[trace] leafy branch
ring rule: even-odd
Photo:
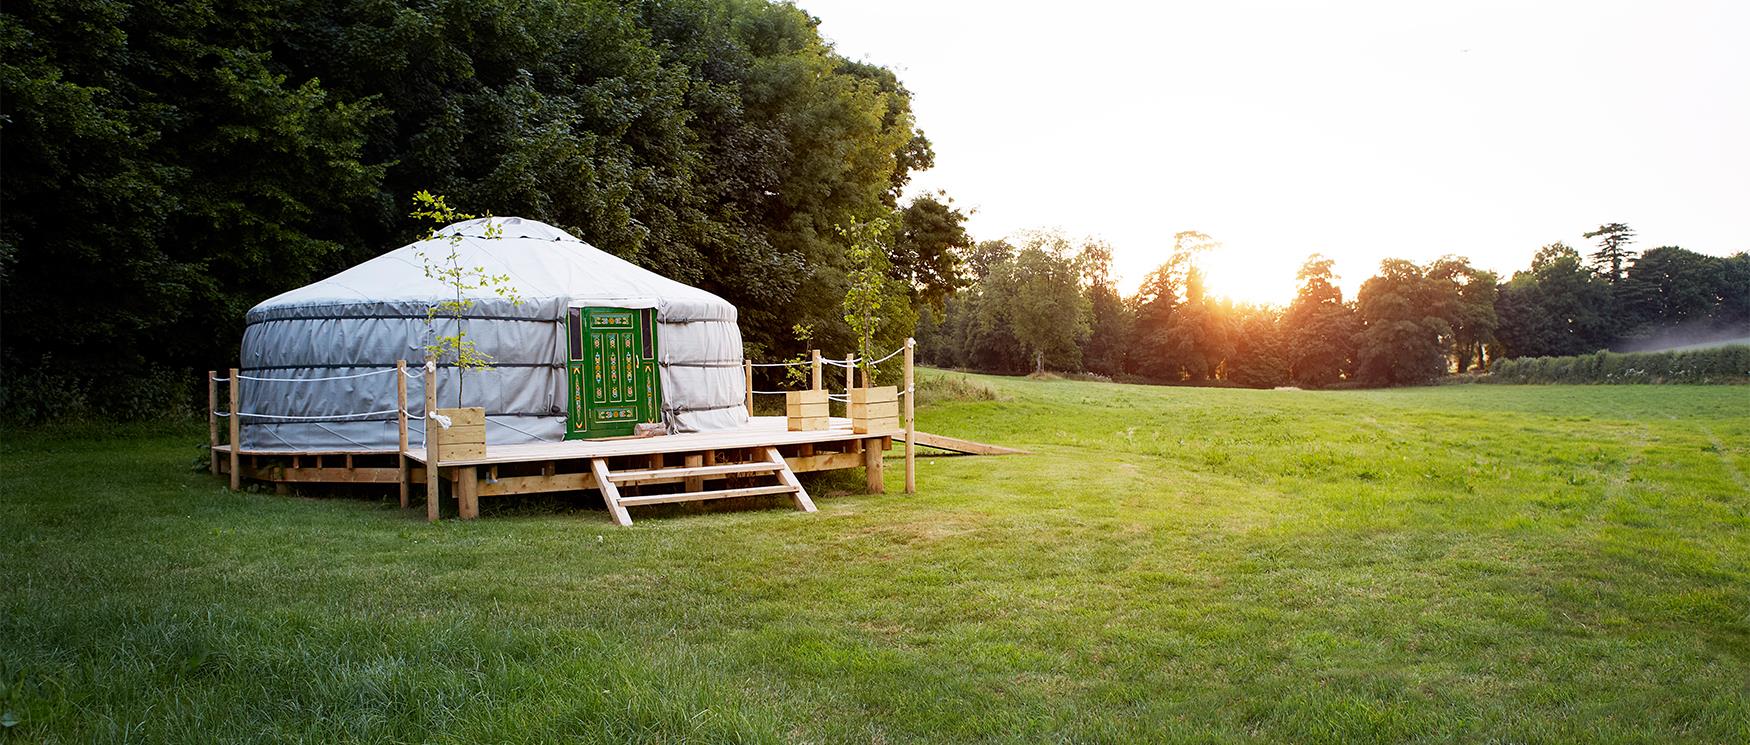
[[[431,332],[430,341],[425,347],[428,358],[441,363],[447,359],[465,373],[493,368],[493,356],[479,350],[472,339],[468,338],[464,322],[467,312],[474,307],[476,301],[465,295],[471,291],[488,290],[518,306],[523,302],[507,274],[491,274],[482,266],[464,267],[461,261],[460,246],[465,237],[458,231],[447,236],[448,253],[440,257],[428,253],[422,244],[414,252],[420,258],[425,276],[443,282],[453,293],[452,297],[427,307],[427,328]],[[441,228],[461,221],[475,219],[480,216],[460,212],[448,205],[444,197],[422,190],[414,195],[415,208],[409,215],[415,219],[433,224],[420,244],[436,239]],[[453,333],[441,336],[435,332],[439,315],[453,320]],[[481,237],[488,239],[502,239],[503,229],[489,220]],[[462,386],[458,380],[457,407],[462,403]]]
[[[868,363],[874,353],[873,346],[875,335],[886,319],[881,315],[889,295],[894,292],[886,244],[892,231],[891,223],[882,217],[868,222],[853,224],[850,228],[838,227],[838,232],[850,243],[846,254],[850,260],[849,284],[843,302],[844,317],[856,337],[859,348],[859,365],[871,384],[876,378],[876,370]]]

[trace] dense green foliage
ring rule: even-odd
[[[1750,382],[1750,344],[1739,343],[1699,349],[1640,353],[1617,353],[1601,351],[1588,355],[1561,357],[1512,358],[1496,362],[1489,377],[1490,381],[1506,383],[1570,383],[1574,384],[1625,383],[1700,384]],[[1750,402],[1739,402],[1749,407]]]
[[[924,356],[933,364],[1014,374],[1044,367],[1150,382],[1312,387],[1419,384],[1451,372],[1486,370],[1506,357],[1577,355],[1607,348],[1666,347],[1698,340],[1750,336],[1750,253],[1717,258],[1674,247],[1659,247],[1638,255],[1628,248],[1633,231],[1614,223],[1594,232],[1602,242],[1589,267],[1577,251],[1558,242],[1537,252],[1530,268],[1505,282],[1462,257],[1446,256],[1424,265],[1398,259],[1386,259],[1350,303],[1344,300],[1329,259],[1314,254],[1300,269],[1298,294],[1286,308],[1246,306],[1211,297],[1205,291],[1196,256],[1213,241],[1198,233],[1179,233],[1168,259],[1128,298],[1118,295],[1109,276],[1110,248],[1095,240],[1078,246],[1053,233],[1031,239],[1051,245],[1059,270],[1030,266],[1025,253],[1003,242],[988,243],[971,252],[973,286],[948,302],[944,317],[927,317],[919,330]],[[1043,327],[1016,311],[1028,307],[1054,307],[1052,352],[1040,357],[1034,337]],[[1031,281],[1017,284],[1011,277],[1019,270]]]
[[[429,187],[467,211],[523,216],[553,223],[617,255],[724,296],[742,308],[742,331],[755,351],[791,346],[793,324],[813,324],[824,347],[849,348],[849,334],[838,312],[847,262],[835,227],[892,215],[907,228],[893,269],[913,293],[935,302],[959,283],[952,248],[965,244],[962,215],[934,194],[901,208],[898,190],[934,157],[910,113],[909,94],[890,70],[842,58],[822,40],[811,17],[792,5],[761,0],[438,0],[150,1],[18,0],[0,10],[0,215],[0,287],[7,397],[17,406],[51,406],[30,387],[71,390],[66,408],[134,409],[130,381],[232,364],[244,311],[257,302],[414,239],[420,228],[406,217],[412,193]]]
[[[920,494],[902,496],[892,460],[888,496],[859,495],[861,476],[809,482],[821,512],[797,514],[778,499],[705,511],[643,508],[633,528],[612,528],[591,496],[553,505],[484,500],[484,519],[428,526],[384,494],[374,501],[235,494],[189,465],[205,435],[194,427],[12,431],[0,438],[6,520],[0,520],[0,710],[16,713],[15,742],[823,742],[1740,743],[1750,739],[1750,424],[1739,388],[1454,386],[1339,392],[1208,390],[957,376],[951,387],[926,374],[919,422],[928,431],[1023,447],[1033,456],[920,458]],[[943,401],[949,387],[996,392]]]

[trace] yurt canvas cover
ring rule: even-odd
[[[665,278],[600,250],[550,225],[518,218],[488,218],[453,224],[431,239],[399,248],[321,281],[269,299],[248,311],[241,351],[242,442],[245,449],[283,451],[395,450],[398,442],[395,361],[408,359],[410,371],[417,372],[432,337],[454,334],[454,322],[442,316],[428,324],[429,309],[454,295],[454,288],[427,275],[420,251],[434,263],[444,263],[457,234],[460,267],[506,277],[518,303],[490,288],[463,293],[474,302],[463,322],[468,338],[493,359],[493,370],[462,372],[448,365],[438,367],[438,407],[462,405],[486,408],[488,445],[562,440],[566,434],[569,346],[566,317],[573,308],[653,309],[662,419],[672,433],[737,427],[747,422],[741,343],[735,307],[711,293]],[[412,442],[423,443],[423,395],[421,377],[407,380]],[[500,237],[486,238],[488,219],[502,231]]]

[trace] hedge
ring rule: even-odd
[[[1750,382],[1750,345],[1730,345],[1703,349],[1664,352],[1620,353],[1601,351],[1592,354],[1563,357],[1514,358],[1494,362],[1486,381],[1499,383],[1634,384],[1725,384]]]

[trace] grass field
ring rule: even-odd
[[[819,515],[782,508],[638,515],[634,528],[614,529],[600,511],[561,504],[485,505],[486,520],[432,524],[385,501],[232,495],[194,466],[204,427],[7,431],[0,471],[0,706],[18,721],[0,740],[416,742],[556,741],[839,742],[1051,741],[1102,742],[1750,742],[1750,388],[1461,386],[1365,392],[1215,390],[976,378],[999,393],[996,401],[935,401],[919,411],[921,429],[1029,448],[1033,456],[922,458],[918,496],[850,494],[860,475],[813,481]]]

